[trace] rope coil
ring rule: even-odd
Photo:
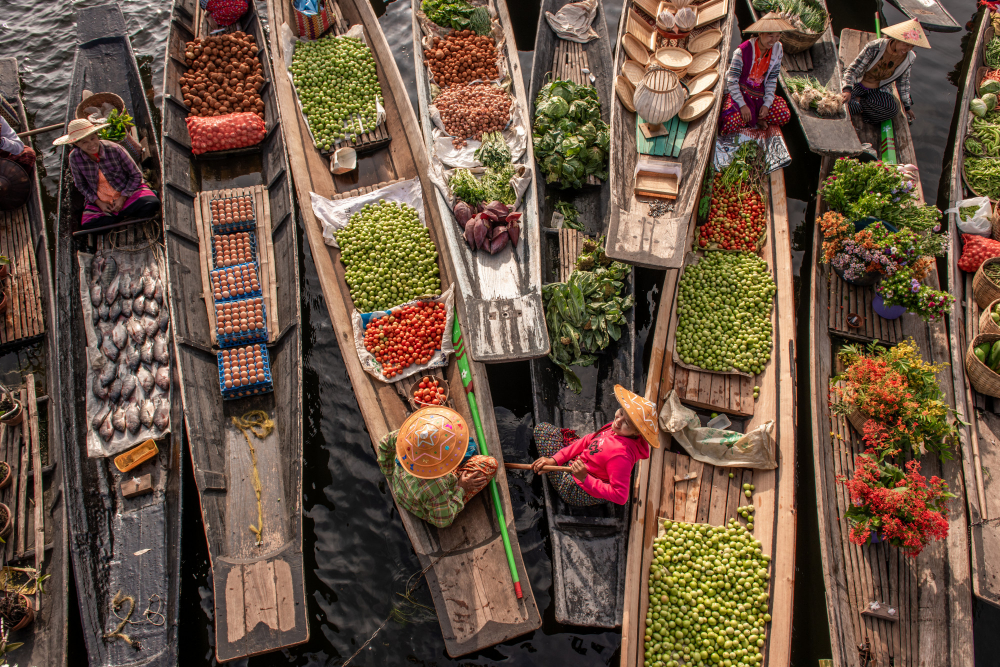
[[[232,423],[242,432],[250,451],[253,471],[252,480],[257,502],[258,522],[257,526],[250,524],[249,529],[257,537],[257,546],[262,545],[263,517],[262,502],[261,498],[262,490],[258,469],[256,450],[251,442],[248,430],[258,439],[262,441],[274,430],[275,424],[263,410],[252,410],[239,417],[231,417]]]

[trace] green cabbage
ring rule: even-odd
[[[988,109],[986,103],[982,99],[978,98],[974,98],[970,103],[970,111],[975,115],[979,117],[984,117],[989,110]]]
[[[601,104],[595,88],[578,84],[567,80],[555,80],[541,89],[535,100],[536,111],[532,127],[535,156],[546,182],[562,188],[581,188],[591,175],[607,180],[607,162],[610,140],[609,126],[601,120]]]
[[[982,95],[982,100],[985,104],[988,111],[992,111],[996,107],[997,103],[997,95],[993,93],[987,93]]]
[[[569,105],[563,98],[554,96],[538,107],[538,113],[553,118],[562,118],[569,112]]]
[[[979,90],[982,95],[989,93],[1000,94],[1000,81],[989,79],[983,81],[980,86]]]

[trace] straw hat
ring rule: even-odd
[[[460,464],[468,448],[470,435],[467,424],[461,415],[451,408],[440,406],[433,406],[420,409],[409,416],[398,431],[396,443],[397,460],[408,473],[420,479],[436,479],[454,471]]]
[[[620,404],[646,441],[654,447],[659,447],[658,430],[655,404],[619,385],[615,385],[615,395]]]
[[[927,49],[931,47],[924,31],[918,20],[914,19],[881,29],[882,35],[887,36],[902,42],[915,46]]]
[[[795,29],[791,23],[774,12],[770,12],[744,30],[745,33],[777,33],[794,31]]]
[[[75,119],[69,122],[67,134],[52,141],[53,145],[62,145],[78,141],[107,126],[107,123],[103,123],[95,124],[87,119]]]

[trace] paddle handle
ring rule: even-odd
[[[64,128],[64,123],[59,123],[52,125],[43,127],[17,134],[18,137],[22,139],[39,134]]]
[[[571,472],[572,470],[569,466],[549,465],[542,466],[541,472],[545,473],[550,472]],[[532,470],[532,464],[515,463],[509,463],[505,462],[504,466],[509,469],[524,470]]]

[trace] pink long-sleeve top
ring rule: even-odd
[[[629,438],[613,433],[610,422],[597,432],[582,437],[559,450],[553,457],[558,465],[564,465],[577,457],[585,464],[589,474],[583,482],[573,477],[576,484],[593,497],[600,498],[619,504],[625,504],[628,500],[632,468],[637,461],[648,458],[650,454],[649,446],[642,437]]]

